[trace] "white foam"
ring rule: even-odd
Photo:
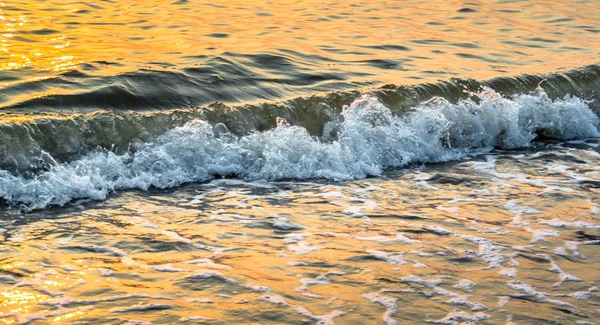
[[[341,192],[337,191],[332,191],[328,192],[320,194],[318,195],[327,198],[348,198],[348,196],[347,196]]]
[[[550,163],[546,165],[546,167],[548,170],[560,173],[567,173],[569,172],[569,168],[568,166],[554,163]]]
[[[438,278],[439,279],[426,280],[421,278],[421,277],[414,275],[409,275],[402,278],[401,281],[407,283],[414,283],[429,287],[435,287],[442,283],[442,281]]]
[[[304,295],[302,296],[310,297],[308,298],[324,299],[324,297],[323,296],[311,293],[306,292],[302,294]]]
[[[350,236],[353,238],[364,241],[383,242],[381,243],[394,242],[409,244],[419,243],[421,241],[417,240],[411,239],[400,233],[398,233],[395,237],[377,236],[369,236],[365,237],[357,236]]]
[[[577,300],[587,300],[591,298],[591,291],[580,291],[569,294],[558,294],[554,296],[561,297],[569,297],[573,298]]]
[[[287,217],[282,216],[277,218],[275,222],[272,224],[273,228],[286,231],[295,230],[301,230],[306,229],[306,227],[293,223],[289,221],[288,217]]]
[[[385,307],[386,311],[383,317],[383,320],[386,325],[396,325],[398,322],[391,318],[397,311],[397,298],[394,298],[382,295],[378,293],[369,293],[362,296],[371,301],[379,304]]]
[[[340,276],[345,274],[346,273],[339,272],[335,272],[331,271],[333,272],[328,272],[324,274],[322,274],[314,278],[304,278],[300,279],[302,286],[295,289],[295,291],[299,292],[307,290],[309,286],[322,285],[323,285],[331,283],[329,278],[327,277],[332,275],[336,276]]]
[[[452,287],[466,291],[471,291],[476,285],[475,283],[470,280],[466,279],[461,279],[458,284],[457,284]]]
[[[406,264],[409,260],[404,257],[402,253],[388,252],[381,251],[375,250],[368,250],[367,252],[376,259],[385,261],[391,264],[395,264],[402,265]]]
[[[566,251],[565,247],[556,247],[554,251],[554,254],[564,256],[568,256],[568,252]]]
[[[232,268],[226,265],[214,263],[212,260],[205,258],[203,259],[196,259],[184,262],[187,264],[192,264],[210,268],[219,269],[228,269]]]
[[[191,243],[191,240],[188,239],[183,237],[177,233],[173,231],[161,231],[161,233],[174,240],[180,242],[187,243]]]
[[[506,296],[501,296],[498,298],[498,302],[497,306],[500,308],[504,307],[509,301],[510,303],[510,297]]]
[[[212,216],[211,219],[222,222],[235,222],[236,220],[232,218],[223,216]]]
[[[246,284],[245,287],[256,292],[261,292],[266,293],[271,291],[271,289],[265,286],[263,286],[256,284]]]
[[[178,268],[174,267],[171,263],[166,263],[168,264],[158,265],[152,266],[151,268],[157,271],[162,272],[189,272],[190,270]]]
[[[317,324],[324,325],[335,325],[333,321],[334,318],[339,317],[345,314],[345,312],[337,310],[330,313],[331,314],[323,315],[315,315],[313,314],[304,307],[302,306],[294,306],[294,309],[302,315],[310,318],[317,321]]]
[[[198,243],[195,243],[194,246],[200,249],[212,252],[216,255],[220,255],[224,253],[230,251],[237,250],[240,248],[232,247],[216,247],[202,244]]]
[[[430,226],[429,229],[435,233],[439,235],[449,235],[453,234],[453,232],[444,228],[437,226]]]
[[[474,314],[470,314],[464,311],[460,311],[454,310],[456,311],[451,312],[445,317],[441,319],[435,320],[427,319],[426,322],[438,324],[458,325],[459,324],[477,324],[481,321],[486,320],[491,318],[491,316],[482,312],[478,312]]]
[[[259,300],[267,302],[274,304],[281,305],[288,305],[284,298],[282,296],[275,294],[270,294],[259,297],[258,300]]]
[[[71,235],[58,241],[59,244],[62,245],[66,245],[73,239],[74,235],[72,233]],[[2,233],[0,230],[0,234]]]
[[[416,251],[415,250],[408,252],[414,254],[420,257],[424,257],[426,258],[435,256],[433,254],[425,252],[420,251]]]
[[[569,307],[574,307],[570,304],[562,301],[550,299],[548,297],[549,293],[538,292],[535,288],[528,284],[522,281],[518,280],[514,280],[507,282],[508,286],[518,291],[527,296],[533,297],[543,302],[547,302],[558,306]]]
[[[503,276],[514,278],[517,274],[517,270],[514,268],[503,268],[497,273]]]
[[[325,135],[328,141],[323,141],[309,134],[306,129],[281,123],[276,128],[262,132],[254,132],[242,137],[217,135],[210,124],[197,119],[138,146],[137,151],[120,154],[104,151],[91,152],[72,162],[59,164],[31,179],[13,175],[7,170],[0,170],[0,196],[13,204],[23,203],[27,209],[43,208],[49,205],[63,205],[75,199],[83,198],[101,200],[114,190],[134,188],[146,190],[150,187],[167,188],[190,182],[208,181],[216,175],[235,175],[247,180],[269,180],[323,178],[337,180],[364,178],[370,175],[380,175],[386,167],[401,167],[418,162],[440,162],[462,158],[477,149],[497,147],[512,148],[529,146],[537,132],[559,139],[580,139],[600,136],[598,129],[599,120],[584,100],[571,97],[553,101],[541,90],[536,93],[507,98],[488,89],[478,94],[480,101],[463,100],[455,104],[438,98],[419,105],[405,114],[396,116],[373,96],[363,96],[344,109],[339,120],[329,123],[326,129],[336,131]],[[363,209],[371,207],[366,201]],[[350,213],[362,213],[351,209]]]
[[[288,263],[288,266],[293,266],[291,267],[298,266],[304,266],[308,265],[307,263],[295,261],[293,261]]]
[[[413,179],[420,185],[425,188],[434,190],[438,190],[440,189],[428,183],[427,181],[431,179],[431,175],[424,174],[420,173],[417,173]]]
[[[458,207],[449,207],[441,206],[442,205],[438,206],[435,208],[441,211],[445,211],[450,212],[456,215],[458,215],[460,208]]]
[[[464,306],[471,309],[473,311],[479,311],[488,310],[489,308],[483,304],[478,302],[473,302],[469,300],[469,296],[465,295],[461,295],[457,293],[449,291],[445,289],[438,287],[434,287],[434,292],[441,295],[452,298],[445,302],[452,306]]]
[[[558,231],[547,229],[534,229],[526,226],[525,230],[533,234],[532,235],[531,243],[535,243],[539,241],[545,241],[546,237],[553,236],[555,237],[560,235]]]
[[[123,324],[127,325],[153,325],[152,323],[148,321],[134,320],[129,320],[122,319],[120,320],[128,322]]]
[[[541,213],[540,211],[529,207],[518,205],[515,200],[510,200],[505,206],[505,208],[513,213],[513,219],[512,223],[519,226],[523,226],[528,224],[528,222],[523,222],[521,217],[525,214],[537,214]]]
[[[559,275],[559,279],[560,279],[558,283],[554,284],[554,286],[559,286],[563,284],[561,283],[568,282],[580,282],[583,280],[578,277],[565,272],[562,269],[550,256],[544,254],[540,255],[542,256],[549,260],[551,264],[551,268],[549,268],[549,271],[560,274]]]
[[[377,205],[374,201],[366,200],[360,200],[364,202],[364,204],[362,205],[353,205],[349,206],[343,211],[345,214],[350,215],[354,217],[362,217],[366,216],[362,213],[365,210],[372,210],[377,207]]]
[[[308,243],[304,241],[300,241],[302,242],[299,242],[295,245],[288,245],[288,250],[292,251],[298,255],[302,255],[310,253],[318,250],[323,247],[319,246],[312,246]]]
[[[555,219],[548,220],[544,219],[538,220],[539,223],[548,225],[559,228],[576,227],[576,228],[599,229],[600,229],[600,225],[597,225],[592,223],[580,221],[567,222],[559,218],[553,218]]]
[[[461,238],[479,245],[479,252],[464,251],[468,255],[473,255],[479,257],[485,261],[489,265],[486,269],[503,268],[502,264],[506,258],[512,259],[518,254],[503,254],[499,252],[505,250],[504,246],[495,245],[495,243],[485,238],[476,236],[455,233],[454,236]]]
[[[303,316],[308,317],[318,322],[318,324],[327,325],[334,325],[333,320],[335,318],[341,316],[345,314],[345,312],[337,310],[330,313],[326,315],[315,315],[313,314],[303,306],[288,304],[282,296],[275,294],[270,294],[259,297],[258,300],[278,305],[291,307]]]
[[[308,234],[289,233],[291,234],[286,234],[284,237],[284,243],[286,244],[290,244],[297,243],[304,240],[307,235]]]
[[[597,204],[593,203],[591,200],[589,201],[591,206],[590,209],[590,214],[595,215],[600,215],[600,208]]]
[[[158,229],[159,227],[156,225],[151,223],[148,219],[142,217],[136,216],[134,216],[129,219],[129,221],[131,221],[133,223],[146,228]]]
[[[579,246],[586,245],[596,245],[600,244],[600,240],[592,240],[590,241],[577,242],[575,241],[565,241],[565,247],[571,250],[572,254],[576,256],[577,257],[585,259],[587,257],[578,251]]]

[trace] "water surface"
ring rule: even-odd
[[[130,110],[187,108],[219,101],[230,103],[261,101],[303,96],[319,91],[362,88],[388,84],[402,85],[468,77],[481,80],[494,77],[554,72],[598,62],[600,36],[597,1],[354,1],[211,1],[123,1],[79,2],[55,0],[17,1],[5,2],[0,9],[2,32],[0,36],[1,107],[29,111],[38,109],[119,109]]]
[[[274,1],[16,1],[0,3],[0,324],[501,324],[595,324],[600,317],[600,256],[596,248],[600,243],[600,103],[600,11],[597,1]]]

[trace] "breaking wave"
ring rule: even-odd
[[[343,107],[338,114],[323,112],[327,118],[316,133],[297,121],[290,122],[289,114],[280,114],[275,126],[253,127],[242,133],[216,118],[203,118],[191,112],[175,121],[167,113],[161,118],[151,117],[163,134],[136,141],[119,151],[100,147],[67,159],[43,150],[39,156],[44,166],[22,170],[0,169],[0,196],[10,205],[20,205],[27,210],[66,204],[75,199],[104,199],[113,191],[127,189],[170,188],[184,183],[205,181],[218,177],[236,177],[252,180],[312,179],[348,180],[380,175],[387,168],[395,168],[417,163],[432,163],[459,159],[470,153],[493,148],[514,148],[527,147],[539,136],[565,140],[599,137],[599,120],[587,100],[569,95],[557,99],[539,87],[536,91],[525,94],[505,96],[490,88],[468,93],[456,102],[443,97],[435,97],[399,111],[384,104],[386,100],[373,94],[362,95]],[[114,127],[120,123],[117,118],[106,122]],[[237,121],[241,123],[257,124],[252,121]],[[239,110],[228,114],[240,114]],[[262,116],[259,111],[254,118]]]

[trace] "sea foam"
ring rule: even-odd
[[[313,136],[306,129],[291,125],[281,118],[275,128],[242,136],[233,135],[223,124],[212,125],[202,120],[194,120],[138,146],[136,150],[121,154],[103,150],[94,151],[68,163],[57,163],[33,178],[17,175],[5,170],[0,170],[0,197],[10,204],[20,205],[27,210],[43,208],[52,205],[64,205],[75,199],[104,199],[113,191],[123,189],[169,188],[189,182],[202,182],[218,177],[229,176],[252,180],[312,179],[349,180],[380,175],[387,168],[403,167],[413,163],[431,163],[459,159],[479,150],[493,147],[510,148],[528,147],[538,135],[560,139],[582,139],[600,136],[598,118],[584,100],[569,96],[559,100],[552,100],[543,91],[507,98],[489,89],[476,94],[477,98],[452,103],[442,98],[435,98],[419,105],[401,115],[395,115],[373,96],[364,95],[345,108],[340,117],[326,124],[322,137]]]

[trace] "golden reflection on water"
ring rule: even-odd
[[[159,1],[75,2],[60,0],[20,0],[2,4],[0,8],[1,41],[0,69],[14,69],[27,67],[58,72],[77,68],[81,63],[108,62],[105,73],[114,73],[145,68],[169,68],[180,65],[194,65],[194,57],[227,53],[285,53],[291,51],[302,53],[301,59],[318,70],[336,68],[369,74],[378,72],[377,79],[383,82],[397,83],[412,77],[426,79],[428,74],[438,78],[445,76],[491,76],[498,73],[529,72],[523,66],[551,65],[546,70],[560,67],[577,66],[597,58],[600,38],[597,28],[598,9],[594,1],[580,2],[575,6],[569,1],[546,1],[503,3],[448,1],[361,1],[327,2],[311,0],[266,2],[260,1]],[[378,60],[376,65],[364,64],[370,60]],[[566,62],[565,55],[577,62]]]
[[[558,275],[548,271],[548,263],[535,254],[552,254],[568,242],[581,241],[579,230],[566,227],[538,243],[532,241],[531,229],[553,229],[537,221],[554,219],[598,223],[590,211],[597,203],[598,191],[567,183],[574,191],[561,193],[516,179],[502,180],[475,173],[466,163],[450,171],[428,170],[460,181],[436,184],[437,190],[419,187],[411,173],[392,179],[378,179],[335,184],[313,184],[269,190],[241,186],[214,188],[195,185],[175,193],[124,193],[86,209],[60,210],[60,218],[39,218],[11,228],[4,244],[9,258],[3,261],[0,269],[18,283],[1,283],[0,322],[7,324],[21,322],[17,316],[38,315],[54,322],[68,322],[87,317],[96,321],[109,315],[150,321],[162,317],[162,324],[192,316],[248,322],[274,317],[296,322],[313,321],[293,308],[303,306],[316,316],[342,310],[348,313],[339,317],[340,324],[377,322],[386,311],[383,306],[367,301],[362,295],[383,290],[406,290],[385,293],[400,300],[402,321],[418,323],[425,309],[438,319],[455,309],[442,298],[432,299],[432,289],[405,284],[402,278],[414,274],[430,279],[443,275],[449,291],[458,279],[465,278],[478,284],[477,291],[464,294],[487,305],[495,321],[504,320],[505,312],[497,307],[498,294],[514,294],[505,284],[512,279],[487,268],[486,258],[467,256],[466,251],[477,252],[480,246],[462,238],[438,235],[429,229],[441,225],[460,234],[481,236],[519,256],[518,276],[543,291],[565,294],[587,290],[598,278],[599,257],[590,245],[579,248],[588,259],[552,255],[566,272],[575,274],[586,281],[555,286]],[[65,2],[60,0],[1,3],[0,68],[6,71],[31,68],[48,74],[29,77],[36,80],[93,63],[99,74],[109,75],[145,68],[173,69],[198,64],[194,57],[277,52],[317,72],[327,69],[374,75],[381,82],[461,76],[490,77],[500,73],[523,73],[542,63],[553,68],[580,65],[598,56],[598,33],[587,31],[597,28],[597,7],[593,1],[572,7],[565,1],[543,1],[494,5],[484,1],[378,2],[282,1],[274,4],[257,1],[174,1]],[[532,316],[540,311],[553,319],[578,318],[540,302],[513,299],[505,309],[511,313]],[[511,159],[497,166],[500,173],[529,173],[528,178],[541,181],[554,177],[570,181],[569,175],[547,175],[544,160],[532,160],[536,166],[515,166]],[[509,199],[544,211],[522,217],[530,223],[531,230],[513,224],[515,213],[506,207]],[[288,231],[274,228],[274,219],[282,215],[307,228]],[[229,281],[186,278],[192,273],[208,270],[220,272]],[[260,299],[269,293],[251,285],[263,286],[287,299],[287,303],[268,303]],[[596,315],[586,301],[570,301],[574,310]],[[584,155],[593,178],[598,175],[598,159]],[[135,312],[149,304],[164,305],[164,309]],[[489,189],[486,202],[471,190]],[[331,270],[327,281],[306,285]],[[393,241],[400,232],[416,242]],[[27,116],[12,116],[10,122],[27,121]],[[403,256],[428,264],[403,262]],[[455,198],[476,200],[449,204]],[[72,298],[84,307],[68,305]],[[380,252],[393,257],[385,261]],[[474,11],[459,11],[469,5]],[[352,211],[365,213],[358,218]]]
[[[125,193],[92,209],[68,213],[59,219],[40,220],[14,234],[15,262],[4,268],[36,271],[17,286],[2,292],[1,315],[12,314],[68,323],[80,319],[84,322],[115,319],[172,323],[174,318],[182,322],[191,317],[222,320],[232,323],[250,323],[274,318],[284,323],[312,322],[299,316],[294,306],[302,306],[315,315],[325,315],[337,310],[346,312],[335,323],[379,323],[387,309],[363,298],[364,294],[385,289],[384,295],[400,299],[395,317],[407,324],[415,324],[427,317],[437,319],[458,308],[447,304],[446,298],[436,299],[431,289],[403,283],[404,276],[415,275],[432,280],[442,276],[445,289],[457,292],[451,285],[463,277],[477,284],[476,289],[466,293],[471,301],[478,301],[489,307],[485,312],[494,315],[493,320],[503,319],[505,313],[531,316],[531,302],[514,298],[501,311],[496,306],[498,298],[511,293],[504,283],[513,279],[498,275],[498,269],[487,269],[485,258],[453,263],[452,257],[465,257],[463,251],[478,251],[478,244],[448,236],[440,236],[424,230],[434,226],[483,237],[513,253],[518,244],[527,247],[518,258],[518,279],[555,294],[586,290],[597,276],[598,259],[592,247],[582,247],[586,260],[556,259],[565,271],[583,278],[586,282],[566,283],[559,287],[551,286],[560,278],[547,270],[547,263],[536,257],[536,253],[549,253],[571,239],[573,229],[561,229],[560,237],[550,237],[540,243],[530,243],[531,233],[511,224],[514,214],[502,208],[507,197],[544,210],[541,214],[522,216],[536,229],[541,227],[535,220],[559,219],[570,221],[575,214],[583,221],[594,222],[584,193],[576,192],[562,205],[555,205],[552,197],[543,197],[541,188],[514,181],[498,193],[485,196],[487,200],[449,204],[448,199],[473,198],[468,186],[457,184],[436,184],[438,191],[424,190],[410,181],[414,175],[409,174],[394,180],[375,180],[352,182],[347,186],[327,185],[306,191],[282,190],[272,193],[253,193],[247,189],[234,193],[232,189],[195,186],[176,193],[142,196],[138,193]],[[235,284],[214,280],[185,281],[185,277],[197,271],[218,271],[227,279],[235,279]],[[270,227],[271,219],[283,214],[307,230],[281,231]],[[372,221],[350,216],[341,212],[348,207],[364,204],[364,200],[377,200],[378,206],[363,210]],[[393,238],[399,231],[416,242],[412,243],[372,241],[364,238]],[[383,252],[410,259],[403,263],[369,257],[371,252]],[[563,313],[539,302],[536,306],[544,316],[562,317]],[[593,313],[584,301],[555,298],[569,301],[577,312]],[[287,304],[263,302],[262,297],[271,295],[283,296]],[[281,243],[294,234],[303,235],[306,246],[296,242]],[[309,284],[305,282],[333,271],[326,282]],[[173,307],[145,312],[134,310],[152,305]],[[254,284],[269,288],[270,292],[257,292],[246,287]],[[514,165],[498,165],[498,171],[516,171]],[[492,181],[479,179],[482,189],[497,185]],[[463,178],[467,163],[454,169]],[[2,324],[15,323],[15,317],[3,317]],[[443,206],[456,207],[460,213],[438,209]],[[80,247],[113,248],[94,252]],[[331,201],[322,200],[321,193],[331,193]],[[296,251],[296,247],[315,248],[305,253]],[[234,216],[243,216],[247,222],[232,221]],[[419,266],[411,260],[423,261],[427,267]],[[433,255],[416,256],[414,250]],[[110,299],[128,295],[132,298],[120,300]],[[277,203],[278,198],[288,200],[285,204]],[[220,246],[222,252],[209,249]],[[55,304],[64,308],[54,309]]]
[[[33,308],[39,303],[49,299],[47,295],[42,294],[33,292],[20,290],[16,289],[17,290],[5,291],[0,292],[0,296],[2,297],[2,301],[0,304],[0,315],[7,314],[26,314],[30,313],[32,308]]]
[[[63,210],[60,218],[39,219],[10,230],[6,246],[13,253],[3,269],[22,274],[21,282],[12,286],[3,284],[1,315],[16,314],[0,318],[6,324],[28,315],[63,322],[110,320],[167,323],[212,319],[233,323],[264,323],[265,319],[285,323],[316,323],[316,319],[302,314],[305,309],[314,316],[345,312],[334,319],[337,324],[360,323],[379,323],[387,308],[364,297],[374,292],[398,300],[393,319],[408,324],[419,324],[425,319],[440,319],[458,309],[473,315],[477,310],[452,300],[457,294],[486,306],[481,311],[498,323],[509,315],[526,319],[557,320],[567,322],[598,315],[591,303],[597,301],[596,284],[600,260],[592,243],[573,249],[569,243],[582,243],[598,234],[597,200],[599,191],[565,181],[584,175],[597,178],[597,157],[592,151],[557,150],[547,155],[548,159],[512,159],[520,155],[499,156],[494,168],[500,178],[473,169],[481,160],[453,163],[409,171],[387,179],[374,179],[342,183],[266,184],[213,183],[191,185],[176,191],[144,193],[126,192],[82,210],[76,208]],[[511,289],[509,284],[520,280],[553,299],[571,304],[568,315],[549,302]],[[560,159],[564,153],[585,161],[585,170],[554,172],[548,169],[565,162]],[[287,231],[274,226],[280,217],[302,227]],[[553,260],[564,272],[580,279],[561,282],[559,272],[550,268]],[[550,226],[544,222],[554,219],[569,223],[584,222],[589,226]],[[441,284],[422,285],[405,280],[411,275]],[[456,287],[462,278],[474,282],[474,288],[465,290]],[[568,295],[590,290],[590,299],[575,299]],[[193,277],[196,273],[217,272],[222,278]],[[430,174],[429,188],[413,180]],[[540,211],[521,213],[518,206],[534,207]],[[452,235],[431,231],[437,227],[456,233]],[[559,253],[563,247],[569,247],[569,253]],[[561,183],[559,189],[545,186]],[[492,267],[500,255],[500,266]],[[539,230],[545,237],[536,239]]]

